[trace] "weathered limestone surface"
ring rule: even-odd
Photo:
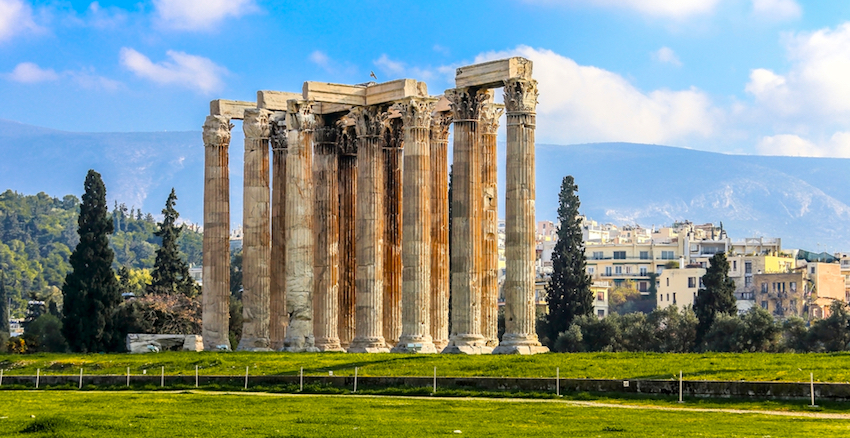
[[[534,141],[535,113],[538,93],[536,81],[521,78],[505,81],[504,99],[507,110],[506,189],[506,277],[504,286],[506,331],[500,344],[493,352],[499,354],[532,354],[549,351],[539,343],[536,332],[534,292],[535,272],[534,265],[535,237],[535,145]]]
[[[287,116],[288,139],[286,166],[286,179],[287,183],[285,212],[286,240],[286,257],[285,272],[286,294],[286,307],[289,314],[289,321],[283,350],[291,352],[318,351],[314,346],[312,298],[314,277],[313,265],[314,261],[312,143],[315,126],[315,116],[311,113],[309,102],[290,100]]]
[[[392,81],[378,84],[367,87],[366,92],[366,105],[374,105],[403,100],[409,97],[428,97],[426,84],[412,79],[400,79]]]
[[[403,267],[402,300],[402,332],[398,342],[392,351],[396,352],[437,353],[430,330],[431,258],[431,183],[430,136],[431,115],[436,99],[418,98],[411,98],[399,105],[404,127],[404,147],[405,151],[403,177],[403,221],[402,259]]]
[[[384,173],[384,243],[384,286],[383,309],[383,330],[385,341],[390,348],[397,343],[402,330],[402,308],[401,310],[403,269],[402,262],[402,214],[403,184],[402,177],[403,130],[401,118],[387,120],[387,127],[384,131],[383,151]]]
[[[338,327],[340,344],[344,348],[348,349],[355,334],[355,274],[356,270],[355,243],[356,182],[357,174],[357,143],[354,127],[345,127],[339,138],[339,171],[338,175],[339,193],[339,252],[340,256],[339,307]]]
[[[300,100],[302,97],[301,93],[283,92],[277,91],[261,90],[257,92],[257,102],[256,106],[259,108],[267,109],[271,111],[287,111],[288,107],[288,100]]]
[[[430,314],[431,320],[431,335],[437,351],[442,351],[448,344],[449,272],[448,196],[448,176],[447,149],[449,130],[451,123],[451,115],[446,112],[436,112],[432,118],[430,147],[431,173],[431,298]]]
[[[497,88],[502,87],[507,80],[515,78],[530,80],[532,76],[532,62],[524,58],[518,57],[498,60],[457,68],[455,81],[458,88],[467,87]]]
[[[269,206],[270,200],[269,175],[269,140],[270,134],[269,111],[262,109],[253,108],[245,110],[243,128],[245,136],[243,214],[243,321],[242,336],[237,349],[241,351],[270,351],[269,324],[270,286],[269,282],[270,242]]]
[[[320,117],[321,124],[314,133],[315,149],[313,176],[315,191],[314,212],[315,216],[314,291],[313,299],[314,307],[314,326],[315,346],[321,351],[342,351],[338,335],[339,240],[339,223],[338,219],[339,207],[338,182],[338,149],[337,140],[338,130],[333,117]]]
[[[498,197],[497,186],[497,133],[500,117],[503,111],[498,105],[489,103],[482,106],[479,127],[481,134],[481,144],[478,149],[482,155],[482,185],[483,207],[482,224],[483,240],[481,284],[482,333],[488,346],[494,347],[498,345],[498,296],[499,292],[498,277],[498,216],[497,201]]]
[[[232,127],[229,117],[212,115],[207,117],[203,129],[203,139],[205,147],[204,218],[203,255],[202,332],[205,350],[230,349],[229,331],[230,263],[229,238],[230,215],[229,200],[228,148],[231,136],[230,131]]]
[[[270,348],[276,351],[283,350],[288,322],[288,315],[286,311],[285,266],[286,245],[285,230],[286,170],[287,137],[285,116],[274,120],[272,125],[271,142],[273,156],[272,171],[271,229],[270,272],[270,321],[269,326]]]
[[[204,351],[202,336],[196,335],[153,334],[128,334],[126,340],[126,347],[128,352],[133,353],[147,353],[163,351]]]
[[[446,91],[446,96],[451,103],[454,123],[452,226],[451,242],[453,250],[451,255],[452,329],[448,345],[442,353],[484,354],[492,351],[481,334],[481,300],[480,267],[482,226],[481,167],[479,145],[480,135],[478,131],[479,113],[482,104],[491,98],[487,90],[459,88]]]
[[[384,170],[380,139],[386,114],[383,109],[375,107],[358,107],[351,112],[354,118],[358,144],[357,153],[357,179],[356,240],[356,298],[355,337],[352,341],[348,352],[388,352],[383,335],[382,317],[383,313],[383,257],[384,235],[383,178]]]
[[[243,119],[245,110],[256,108],[258,106],[254,102],[217,99],[210,102],[210,115],[216,115],[223,116],[233,120],[239,120]]]

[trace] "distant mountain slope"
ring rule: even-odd
[[[838,159],[728,155],[664,146],[621,143],[602,143],[565,146],[538,144],[537,149],[537,217],[542,220],[556,218],[558,189],[563,175],[572,174],[578,183],[583,213],[599,221],[639,223],[644,226],[668,224],[673,221],[688,219],[698,223],[722,221],[732,237],[737,239],[753,236],[782,237],[784,246],[829,251],[850,250],[850,159]],[[80,195],[86,170],[92,167],[102,173],[107,186],[110,203],[114,200],[152,212],[160,211],[171,187],[175,187],[179,198],[177,207],[184,219],[202,223],[203,175],[203,147],[200,132],[120,133],[72,133],[40,128],[0,119],[0,191],[8,188],[27,194],[43,191],[53,196]],[[230,158],[232,224],[241,223],[243,137],[237,128],[233,133]],[[504,144],[500,144],[500,210],[504,210]]]

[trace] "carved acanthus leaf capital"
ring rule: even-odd
[[[536,109],[538,94],[537,81],[532,79],[525,79],[514,78],[505,81],[504,94],[504,101],[508,113],[534,113]]]
[[[235,126],[230,123],[230,118],[225,116],[217,115],[211,115],[207,117],[203,126],[203,140],[205,145],[214,146],[219,146],[223,144],[229,144],[231,137],[231,129]]]
[[[504,106],[493,103],[488,103],[483,105],[480,112],[479,127],[480,131],[485,134],[496,134],[499,126],[499,119],[504,111]]]
[[[478,120],[481,105],[491,100],[491,92],[487,89],[463,88],[454,89],[446,90],[445,95],[450,103],[451,110],[455,121]]]
[[[355,107],[350,114],[353,118],[355,123],[356,135],[359,137],[379,137],[384,127],[384,123],[387,119],[387,113],[376,106],[370,106],[368,107]]]
[[[285,150],[287,146],[287,130],[285,117],[281,117],[272,121],[271,125],[270,140],[272,149],[276,151],[281,150]]]
[[[295,130],[307,132],[313,131],[316,126],[316,118],[312,111],[312,104],[308,101],[289,100],[287,103],[287,124],[290,130]]]
[[[433,140],[440,141],[448,141],[449,130],[453,119],[450,112],[437,112],[432,115],[431,124],[431,136]]]
[[[355,128],[352,126],[341,126],[341,130],[340,134],[337,138],[337,142],[339,150],[342,155],[356,155],[357,151],[357,146]]]
[[[400,112],[405,128],[422,128],[426,129],[430,127],[431,121],[431,115],[436,104],[436,99],[413,97],[392,106]]]
[[[321,123],[318,124],[314,134],[314,143],[323,145],[328,144],[333,145],[337,143],[337,139],[340,128],[333,121],[329,121],[322,119]]]
[[[244,110],[243,131],[247,139],[265,139],[270,137],[271,126],[269,122],[270,112],[269,110],[257,108],[252,108]]]

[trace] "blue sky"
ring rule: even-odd
[[[730,153],[850,157],[850,2],[785,0],[545,0],[424,2],[420,1],[358,1],[266,2],[259,0],[60,1],[0,0],[0,118],[69,131],[130,131],[199,130],[212,98],[253,100],[257,89],[299,91],[304,80],[355,83],[368,81],[371,70],[383,81],[406,77],[425,80],[434,96],[451,87],[454,68],[473,62],[516,55],[532,58],[540,89],[537,142],[563,144],[610,141],[643,142]]]

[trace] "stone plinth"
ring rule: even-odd
[[[285,116],[275,120],[272,125],[271,142],[273,156],[272,162],[271,235],[270,266],[270,319],[269,326],[270,348],[276,351],[283,350],[289,316],[286,310],[285,259],[286,248],[285,229],[286,169],[287,138]]]
[[[203,129],[203,139],[205,147],[204,216],[203,255],[202,332],[205,349],[214,351],[222,349],[230,349],[229,332],[230,264],[229,235],[230,226],[228,153],[231,125],[228,116],[207,116]]]
[[[505,103],[507,111],[506,186],[506,277],[504,286],[506,331],[499,346],[493,352],[497,354],[533,354],[549,351],[538,342],[535,324],[534,284],[535,280],[535,152],[534,132],[535,128],[535,112],[538,94],[536,80],[514,79],[505,82]]]
[[[449,277],[450,273],[449,267],[448,198],[448,174],[447,151],[449,130],[451,123],[451,115],[447,112],[438,112],[432,117],[430,146],[431,174],[431,291],[430,309],[431,325],[431,335],[437,351],[442,351],[448,344]]]
[[[270,198],[269,175],[269,139],[270,135],[269,112],[263,109],[251,108],[244,111],[243,129],[245,136],[243,214],[243,319],[242,336],[237,349],[241,351],[270,351],[269,326],[269,285],[270,241],[270,219],[269,212]]]

